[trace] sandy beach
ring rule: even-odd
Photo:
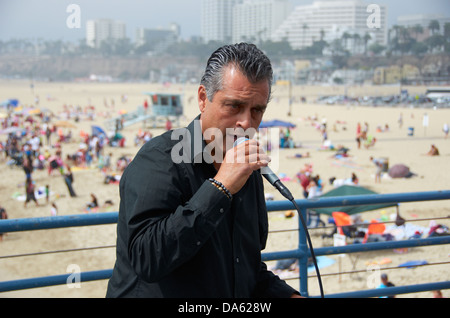
[[[445,122],[450,124],[450,108],[444,109],[397,107],[392,108],[342,105],[324,105],[315,103],[318,96],[345,94],[352,97],[358,96],[399,94],[400,86],[295,86],[292,92],[295,99],[288,117],[288,89],[284,86],[277,86],[264,118],[286,120],[297,125],[291,132],[292,138],[299,148],[280,149],[277,173],[286,177],[286,184],[296,198],[303,198],[302,189],[295,176],[306,163],[313,164],[313,175],[319,174],[325,185],[324,192],[331,190],[329,178],[348,179],[355,172],[361,185],[379,193],[397,193],[448,190],[450,183],[450,137],[445,140],[442,128]],[[103,127],[108,112],[113,117],[122,112],[133,111],[146,100],[145,91],[183,93],[184,116],[179,123],[183,127],[197,116],[196,85],[175,85],[167,86],[144,83],[77,83],[35,82],[32,90],[29,81],[0,80],[0,101],[10,98],[18,98],[22,104],[51,109],[55,115],[62,114],[63,105],[85,108],[90,105],[95,106],[94,119],[69,120],[77,127],[72,129],[72,141],[61,145],[63,158],[77,151],[81,141],[80,130],[91,134],[91,124]],[[116,232],[116,225],[98,226],[10,233],[4,236],[0,246],[0,256],[92,247],[103,247],[99,249],[0,259],[0,281],[69,273],[73,263],[83,271],[110,269],[114,264]],[[397,286],[450,280],[449,264],[397,269],[399,264],[409,261],[424,260],[430,264],[449,262],[450,246],[442,245],[431,247],[415,247],[402,252],[390,250],[329,257],[331,264],[321,269],[321,275],[361,269],[359,273],[322,276],[324,292],[328,294],[349,291],[369,289],[368,284],[372,272],[368,270],[370,264],[380,264],[381,270],[389,275],[389,279]],[[75,198],[71,198],[60,173],[48,174],[47,169],[33,171],[33,178],[38,188],[48,185],[52,194],[49,200],[57,205],[59,215],[83,214],[93,192],[99,200],[99,212],[118,211],[119,199],[117,184],[104,184],[105,176],[94,162],[90,168],[73,167]],[[0,160],[0,205],[6,209],[9,218],[51,217],[51,205],[41,198],[38,207],[31,201],[26,207],[17,197],[25,192],[25,176],[22,168],[8,166],[3,155]],[[66,285],[3,293],[0,297],[105,297],[107,280],[81,284],[81,288],[70,288]],[[449,201],[425,202],[400,204],[400,215],[407,220],[450,216]],[[139,148],[133,141],[139,129],[148,130],[155,136],[163,132],[165,128],[146,128],[139,123],[125,128],[121,133],[126,137],[125,147],[105,147],[104,153],[112,153],[112,167],[121,156],[132,158]],[[403,163],[416,175],[410,178],[393,179],[384,174],[379,183],[375,183],[375,166],[370,160],[371,155],[375,158],[388,158],[390,166]],[[297,232],[270,234],[266,251],[285,250],[297,248]],[[350,157],[339,161],[331,156],[336,152],[322,148],[322,135],[317,126],[326,121],[328,129],[328,140],[334,145],[349,148]],[[357,123],[368,123],[369,131],[378,141],[369,150],[362,146],[358,149],[355,138]],[[285,218],[283,213],[269,213],[270,230],[297,228],[297,217]],[[361,214],[363,220],[368,221],[386,216],[390,218],[396,213],[395,207]],[[332,239],[321,239],[322,232],[311,230],[314,247],[333,245]],[[309,281],[309,295],[319,295],[317,280],[312,271]],[[431,291],[397,296],[428,298],[434,297]],[[424,94],[426,87],[402,87],[412,94]],[[432,143],[441,151],[439,156],[426,156]],[[283,198],[266,183],[266,193],[271,193],[276,201]],[[426,230],[430,221],[410,222]],[[426,112],[429,119],[429,127],[423,127],[423,117]],[[308,153],[310,158],[295,158],[296,154]],[[450,227],[450,219],[435,221]],[[295,288],[299,287],[298,280],[288,280]],[[389,126],[389,131],[377,131],[377,127]],[[414,127],[414,136],[408,136],[409,127]],[[402,113],[403,125],[399,128],[398,119]],[[450,290],[443,290],[444,297],[450,297]],[[0,135],[2,141],[7,140],[7,135]],[[56,149],[49,147],[50,154],[54,154]],[[305,97],[307,102],[301,102],[299,97]],[[113,205],[104,205],[109,199]],[[296,274],[282,272],[283,276]],[[57,136],[53,135],[51,140],[56,141]],[[35,104],[39,95],[39,105]]]

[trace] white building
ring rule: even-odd
[[[438,21],[440,28],[439,33],[444,34],[444,26],[446,23],[450,23],[450,17],[446,17],[442,15],[436,14],[414,14],[416,15],[399,16],[397,19],[397,24],[400,26],[409,27],[413,27],[417,25],[421,25],[424,31],[429,29],[430,22],[434,20]]]
[[[235,43],[243,41],[259,42],[269,40],[274,32],[289,15],[292,11],[292,6],[288,0],[245,0],[243,3],[235,5],[233,9],[232,39]]]
[[[172,44],[177,42],[179,38],[180,34],[180,27],[177,23],[172,23],[168,28],[164,28],[160,27],[152,29],[148,28],[140,28],[136,29],[135,46],[138,47],[146,44],[150,44],[150,46],[158,46],[160,50],[162,50],[168,47]]]
[[[240,0],[202,0],[201,15],[201,34],[205,43],[212,41],[230,42],[232,38],[232,22],[233,6],[238,3],[243,2]]]
[[[117,40],[126,38],[126,26],[124,22],[108,19],[99,19],[95,20],[88,20],[86,23],[86,41],[88,46],[95,48],[99,48],[102,42],[108,40]]]
[[[379,5],[371,6],[361,0],[322,0],[318,1],[314,1],[311,5],[297,6],[291,14],[272,35],[272,39],[275,41],[287,40],[294,49],[298,49],[311,46],[314,41],[324,40],[329,43],[335,40],[340,40],[345,32],[351,35],[358,34],[360,39],[369,34],[372,41],[383,45],[387,45],[387,8],[383,5]],[[347,49],[350,47],[350,43],[346,43]],[[363,40],[358,40],[361,44]]]

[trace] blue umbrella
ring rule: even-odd
[[[106,135],[106,134],[104,130],[101,127],[97,126],[93,126],[95,125],[91,126],[92,130],[92,135],[96,135],[99,136],[103,134],[105,137]]]
[[[4,106],[5,107],[9,105],[14,107],[14,108],[18,106],[19,102],[17,99],[8,99],[6,100],[1,102],[0,105],[0,106]]]
[[[281,127],[295,128],[296,126],[295,124],[288,122],[275,119],[276,120],[262,121],[259,127],[260,128]]]

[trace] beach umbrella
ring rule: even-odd
[[[9,105],[15,107],[17,107],[19,105],[19,101],[16,99],[7,99],[7,100],[0,102],[0,106],[3,107],[7,107]]]
[[[275,119],[276,120],[262,121],[259,127],[259,128],[263,128],[280,127],[295,128],[296,126],[295,124],[288,122]]]
[[[101,127],[97,126],[93,126],[95,125],[91,126],[92,131],[92,135],[94,135],[98,136],[104,134],[102,135],[106,136],[106,134],[104,130]]]
[[[23,107],[21,106],[17,106],[19,107],[15,107],[14,112],[14,114],[22,114],[23,112]]]
[[[395,207],[399,205],[395,203],[390,203],[388,204],[375,204],[367,205],[347,206],[323,208],[312,208],[311,210],[321,214],[326,214],[331,216],[333,212],[339,211],[347,213],[349,215],[381,209],[389,207]],[[377,193],[361,186],[342,185],[322,195],[317,198],[336,197],[377,194]]]
[[[410,171],[409,167],[406,166],[402,164],[396,164],[389,169],[388,174],[391,178],[404,178],[409,177],[413,174]]]
[[[41,113],[41,109],[39,108],[26,108],[28,109],[24,109],[23,112],[24,115],[34,115],[39,114]]]
[[[54,123],[54,126],[64,128],[75,128],[77,127],[73,124],[67,121],[58,121]]]

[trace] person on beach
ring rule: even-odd
[[[439,152],[438,148],[433,144],[432,144],[430,149],[428,153],[426,154],[429,156],[439,156],[440,153]]]
[[[58,214],[58,209],[55,203],[53,202],[52,201],[50,212],[51,216],[57,216]]]
[[[371,147],[375,147],[374,146],[377,141],[377,140],[374,136],[370,135],[369,136],[368,135],[364,144],[364,146],[367,150],[368,149]]]
[[[361,125],[358,121],[357,125],[356,134],[356,140],[358,149],[360,149],[361,143],[361,137],[362,139],[361,132]]]
[[[397,123],[398,121],[399,128],[401,129],[403,125],[403,115],[401,112],[399,116]]]
[[[2,207],[0,205],[0,218],[1,220],[5,220],[9,218],[8,217],[6,210]],[[0,233],[0,242],[4,241],[3,240],[3,236],[7,234],[4,233]]]
[[[116,261],[107,289],[106,297],[230,298],[239,297],[300,297],[296,291],[268,269],[261,259],[261,251],[265,246],[268,234],[268,218],[264,195],[263,182],[259,169],[268,165],[270,158],[259,150],[259,143],[254,139],[249,139],[233,147],[233,141],[244,131],[258,128],[270,98],[272,79],[272,69],[270,61],[255,45],[241,43],[220,47],[210,57],[197,92],[200,115],[185,128],[167,132],[152,139],[143,146],[126,169],[120,181],[120,204],[117,231]],[[238,161],[238,153],[242,154]]]
[[[375,177],[375,183],[380,183],[381,181],[381,176],[383,168],[383,163],[382,161],[378,159],[374,159],[373,157],[370,157],[370,161],[376,166]]]
[[[444,138],[445,139],[449,138],[448,137],[449,131],[449,126],[446,122],[443,126]]]
[[[31,159],[27,156],[25,154],[23,162],[23,169],[25,173],[26,179],[26,181],[32,178],[32,173],[34,169],[32,163]]]
[[[45,187],[45,192],[46,204],[48,204],[49,203],[50,191],[48,183]]]
[[[87,208],[90,209],[97,208],[98,206],[98,201],[96,196],[92,193],[90,194],[91,198],[91,202],[87,204]]]
[[[35,185],[31,178],[26,180],[25,191],[26,189],[26,199],[24,205],[24,207],[26,207],[28,202],[33,201],[35,202],[36,206],[40,206],[39,205],[35,196]]]
[[[395,285],[391,282],[389,280],[387,274],[383,274],[385,273],[381,274],[381,284],[376,288],[382,288],[395,287]],[[395,295],[391,295],[389,296],[385,296],[379,298],[395,298]]]
[[[77,197],[77,196],[73,188],[73,185],[72,185],[74,181],[73,174],[69,165],[66,168],[67,170],[63,175],[64,180],[69,192],[70,196],[73,197]]]

